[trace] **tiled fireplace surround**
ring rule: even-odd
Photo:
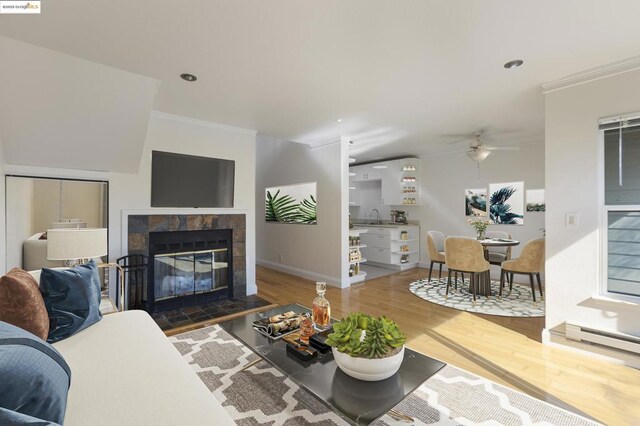
[[[127,245],[129,254],[142,254],[148,256],[149,252],[149,233],[167,231],[190,231],[224,229],[232,229],[233,241],[233,294],[234,298],[246,296],[246,220],[244,214],[234,214],[174,215],[133,215],[129,214],[128,219]]]

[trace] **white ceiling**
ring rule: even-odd
[[[55,167],[59,168],[123,172],[137,172],[142,154],[151,108],[156,95],[158,81],[144,76],[137,75],[5,37],[0,37],[0,132],[5,162],[12,164]]]
[[[161,0],[44,1],[42,15],[0,15],[0,34],[157,79],[162,81],[154,108],[158,110],[255,130],[275,137],[313,144],[336,140],[342,134],[353,137],[359,160],[398,155],[437,152],[465,147],[446,143],[456,138],[442,136],[451,133],[471,133],[481,128],[509,132],[494,136],[490,143],[501,145],[540,141],[544,134],[544,105],[539,84],[573,73],[640,54],[640,0],[537,0],[447,0],[375,0],[275,0],[192,0],[188,2]],[[504,70],[503,63],[521,57],[526,64],[518,70]],[[177,77],[182,71],[197,74],[197,83],[186,83]]]

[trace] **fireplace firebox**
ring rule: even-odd
[[[233,297],[233,265],[232,230],[228,229],[158,232],[149,232],[149,250],[147,300],[147,310],[151,313],[203,304]]]

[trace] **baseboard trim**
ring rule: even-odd
[[[409,263],[403,264],[397,265],[399,264],[393,264],[381,263],[372,261],[368,261],[367,264],[370,265],[383,268],[390,269],[400,272],[403,272],[412,269],[419,267],[418,263]]]
[[[282,272],[314,281],[324,281],[329,285],[341,288],[341,279],[322,274],[317,273],[269,261],[262,259],[256,259],[256,264],[262,266]]]
[[[636,369],[640,369],[640,356],[622,351],[610,349],[602,346],[594,345],[589,343],[576,341],[568,339],[560,332],[544,328],[542,335],[542,340],[544,344],[554,347],[577,353],[596,359],[602,360],[613,363],[628,366]]]

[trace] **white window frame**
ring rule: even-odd
[[[605,205],[605,178],[604,165],[605,161],[604,148],[604,130],[599,129],[600,124],[616,120],[640,117],[640,112],[636,112],[601,118],[598,122],[598,200],[600,215],[599,219],[600,227],[598,235],[600,240],[600,252],[599,273],[600,279],[599,292],[599,296],[603,298],[640,304],[640,296],[628,295],[608,291],[608,216],[611,211],[640,211],[640,204],[636,205]]]

